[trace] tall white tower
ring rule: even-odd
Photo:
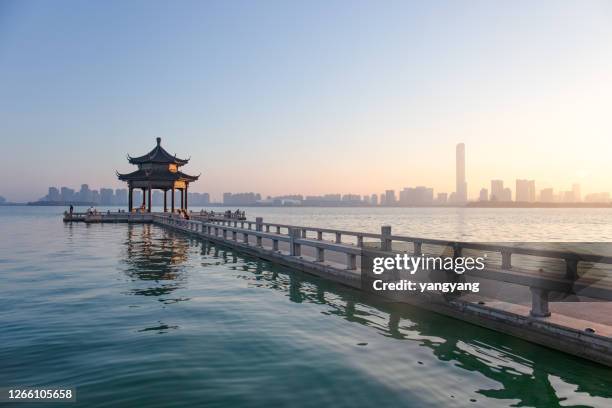
[[[455,193],[456,201],[462,203],[467,202],[467,186],[465,174],[465,143],[459,143],[456,147],[456,189]]]

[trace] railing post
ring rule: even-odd
[[[293,256],[300,256],[301,254],[301,246],[300,244],[295,242],[296,240],[300,238],[301,232],[302,231],[298,228],[290,228],[289,231],[290,239],[291,237],[290,244],[290,255]]]
[[[341,233],[337,232],[335,234],[336,239],[335,237],[335,242],[339,244],[341,243]]]
[[[270,226],[268,223],[266,226],[266,232],[268,232],[269,234],[270,230]]]
[[[247,233],[243,233],[243,242],[246,244],[248,244],[249,240],[248,235]]]
[[[318,231],[317,234],[317,240],[322,241],[323,239],[323,233],[322,231]]]
[[[392,249],[392,242],[391,238],[386,238],[391,235],[391,226],[382,226],[381,229],[381,250],[384,251],[391,251]]]
[[[301,234],[302,238],[307,238],[307,231],[306,229],[302,229],[302,233]]]
[[[549,291],[544,289],[539,288],[531,287],[532,301],[532,308],[529,314],[534,317],[547,317],[551,315],[548,305],[548,299]]]
[[[568,279],[574,281],[578,279],[578,260],[576,259],[565,259],[566,265],[566,271],[565,275],[566,279]]]
[[[347,265],[346,269],[349,270],[355,270],[356,268],[356,256],[357,255],[348,253],[347,255],[346,253]]]
[[[272,240],[273,246],[272,250],[274,251],[278,251],[279,249],[279,241],[276,239],[274,239]]]
[[[363,248],[364,242],[363,243],[364,237],[360,235],[358,235],[357,238],[357,246],[361,248]]]
[[[237,241],[237,233],[236,231],[232,231],[232,239],[233,241]]]
[[[413,244],[414,256],[418,256],[422,255],[422,242],[418,241],[414,241]]]
[[[280,226],[277,226],[276,228],[276,232],[277,234],[281,234],[281,230]]]
[[[462,255],[462,247],[457,243],[456,242],[453,246],[453,257],[456,258],[461,257]]]
[[[504,249],[501,253],[502,257],[502,266],[501,264],[502,269],[510,270],[512,266],[511,263],[511,258],[512,252],[505,250]]]
[[[227,239],[227,229],[225,228],[223,228],[222,232],[222,236],[224,240]]]
[[[319,262],[324,262],[324,252],[325,252],[324,248],[321,248],[317,247],[316,250],[316,261]]]
[[[263,218],[261,217],[256,217],[256,231],[261,232],[263,231]],[[262,238],[261,236],[257,236],[256,239],[257,246],[260,247],[262,246]]]

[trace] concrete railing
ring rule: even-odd
[[[272,251],[279,252],[279,241],[288,243],[288,257],[302,257],[302,245],[313,248],[315,255],[313,262],[325,262],[327,250],[345,255],[345,266],[347,270],[357,270],[357,259],[363,255],[364,251],[386,255],[393,252],[393,242],[412,243],[411,255],[419,256],[423,254],[423,245],[434,246],[451,249],[453,257],[461,257],[464,250],[474,250],[497,253],[501,259],[500,265],[488,265],[484,271],[471,271],[468,275],[530,287],[532,298],[531,316],[538,317],[550,316],[548,305],[550,291],[569,292],[592,286],[595,282],[589,280],[577,284],[579,262],[586,262],[597,264],[612,264],[612,257],[521,247],[412,237],[393,235],[390,226],[382,226],[380,234],[272,223],[264,223],[260,217],[254,221],[217,218],[208,218],[185,220],[167,215],[155,215],[155,220],[160,223],[174,226],[186,231],[244,245],[251,245],[249,237],[255,237],[255,246],[262,248],[262,238],[272,241]],[[511,261],[513,255],[555,259],[565,262],[565,273],[562,277],[557,274],[540,271],[527,271],[514,268]],[[364,247],[364,238],[376,240],[377,245],[373,247]],[[602,287],[600,291],[608,297],[612,294],[612,288]],[[343,237],[355,237],[356,244],[344,242]]]
[[[326,252],[330,251],[343,254],[345,258],[345,270],[357,270],[357,257],[361,255],[361,250],[354,246],[343,244],[336,244],[320,240],[305,239],[303,232],[299,227],[290,228],[287,234],[272,233],[264,231],[264,223],[260,221],[216,220],[209,222],[194,220],[188,220],[176,217],[163,215],[154,215],[154,220],[160,224],[172,226],[188,232],[193,233],[207,237],[211,237],[248,246],[252,245],[265,250],[263,246],[263,238],[271,242],[270,252],[281,252],[279,242],[286,242],[288,249],[285,254],[292,257],[302,257],[302,247],[312,247],[315,254],[314,262],[322,263],[326,261]],[[252,243],[250,237],[254,237],[256,242]]]
[[[559,259],[566,262],[566,278],[576,278],[578,262],[586,262],[612,264],[612,257],[589,254],[580,254],[561,251],[489,244],[433,239],[418,237],[412,237],[392,235],[390,226],[382,226],[380,234],[326,228],[322,228],[262,222],[262,228],[267,232],[273,232],[277,234],[289,234],[290,229],[300,229],[303,238],[308,238],[308,232],[316,233],[316,240],[324,240],[324,234],[333,235],[335,244],[345,243],[342,238],[348,236],[356,238],[357,246],[363,247],[364,238],[370,238],[381,242],[381,250],[386,251],[392,251],[392,242],[407,242],[413,244],[413,254],[418,255],[422,254],[422,244],[452,248],[456,256],[461,256],[462,250],[467,249],[496,252],[501,255],[502,262],[500,266],[504,269],[512,269],[511,255],[525,255],[537,257]],[[207,221],[211,223],[251,229],[257,221],[242,220],[244,221],[215,218]]]

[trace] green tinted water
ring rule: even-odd
[[[481,328],[404,305],[394,305],[347,288],[152,226],[62,224],[56,213],[59,209],[0,208],[2,235],[0,251],[0,386],[42,386],[59,384],[77,387],[77,406],[259,406],[290,405],[300,407],[341,406],[351,407],[368,406],[591,406],[608,407],[612,405],[612,371],[608,368]]]

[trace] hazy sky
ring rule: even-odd
[[[210,192],[217,198],[224,191],[255,191],[263,194],[347,192],[363,194],[417,185],[433,186],[437,192],[454,190],[454,146],[465,141],[470,198],[493,178],[505,179],[513,189],[515,178],[535,178],[537,187],[567,188],[580,181],[584,192],[612,191],[612,1],[451,1],[447,2],[269,1],[174,2],[132,1],[0,1],[0,131],[3,155],[0,164],[0,195],[15,201],[35,199],[45,194],[48,185],[121,186],[113,171],[131,171],[124,154],[141,155],[153,148],[159,135],[169,152],[193,157],[185,172],[203,175],[192,190]]]

